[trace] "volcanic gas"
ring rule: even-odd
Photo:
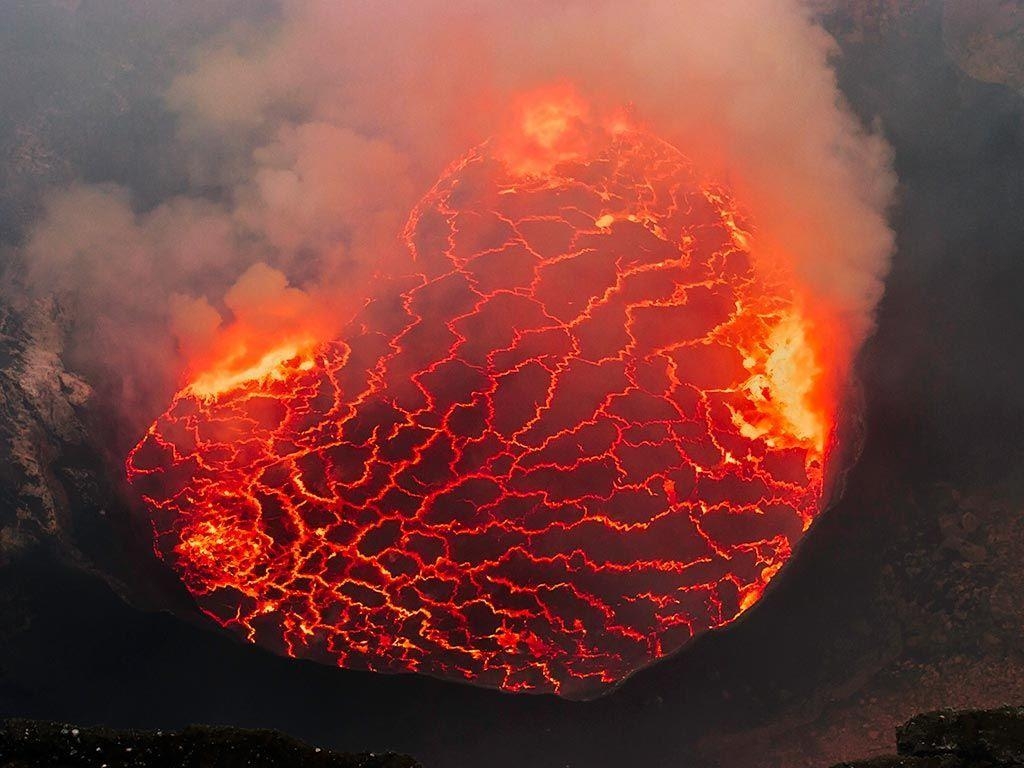
[[[380,672],[414,671],[514,690],[587,696],[678,649],[698,632],[726,624],[755,603],[819,511],[836,406],[821,386],[830,364],[787,276],[760,264],[751,245],[756,236],[725,188],[703,180],[678,150],[625,119],[599,120],[567,103],[532,106],[508,136],[494,137],[452,165],[412,212],[405,231],[413,266],[388,274],[338,340],[275,350],[239,374],[197,377],[183,387],[127,458],[127,473],[148,503],[158,552],[173,566],[205,614],[251,641],[290,655]]]

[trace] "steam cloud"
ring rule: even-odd
[[[614,106],[631,103],[640,119],[695,160],[699,169],[729,185],[757,228],[757,254],[794,272],[810,315],[831,317],[826,332],[844,369],[871,326],[893,245],[884,215],[894,187],[887,144],[848,113],[828,62],[836,46],[797,0],[695,0],[470,2],[337,2],[285,2],[272,23],[240,23],[200,47],[164,91],[166,106],[178,117],[180,154],[195,193],[173,196],[150,210],[134,210],[130,191],[117,187],[77,185],[54,192],[21,252],[24,274],[35,291],[70,295],[81,343],[122,379],[125,408],[147,419],[189,368],[217,353],[218,339],[244,325],[253,343],[304,325],[327,337],[361,304],[374,275],[405,255],[399,235],[409,210],[447,163],[501,127],[508,101],[525,90],[567,80],[590,102]]]

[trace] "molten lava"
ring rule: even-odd
[[[491,140],[453,165],[413,211],[404,234],[414,258],[409,274],[393,274],[337,340],[294,355],[278,349],[253,366],[186,385],[129,456],[126,469],[150,507],[158,552],[176,569],[204,612],[222,625],[280,652],[368,670],[421,672],[515,690],[585,696],[676,650],[698,632],[728,623],[755,602],[820,509],[826,448],[835,410],[815,384],[828,362],[809,341],[813,330],[784,278],[761,273],[749,250],[752,237],[725,191],[701,183],[680,152],[640,128],[596,126],[581,109],[560,114],[556,105],[528,114],[518,141]]]

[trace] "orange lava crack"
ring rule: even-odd
[[[588,696],[682,646],[694,634],[729,622],[756,601],[819,510],[830,415],[810,406],[806,390],[818,366],[790,290],[756,271],[748,249],[750,236],[724,190],[702,186],[678,151],[641,130],[619,130],[587,155],[521,174],[486,143],[452,166],[412,213],[404,235],[415,261],[409,275],[394,275],[338,339],[306,355],[274,363],[273,374],[230,383],[221,392],[183,388],[126,459],[127,472],[151,510],[157,551],[175,568],[203,610],[222,625],[279,652],[367,670],[421,672],[519,691]]]

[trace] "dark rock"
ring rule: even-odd
[[[968,760],[987,760],[997,765],[1024,765],[1024,708],[1004,707],[992,710],[942,711],[918,715],[899,728],[897,733],[898,751],[901,755],[932,755],[953,754]]]
[[[837,764],[834,768],[1024,768],[1024,707],[1006,707],[989,710],[946,710],[927,713],[916,716],[897,729],[897,755],[882,756],[864,760]]]
[[[973,763],[966,763],[956,756],[949,755],[941,756],[883,756],[860,761],[840,763],[832,768],[969,768],[980,768],[979,764]]]
[[[1002,84],[1024,92],[1024,6],[1013,0],[946,0],[943,7],[943,37],[948,54],[965,74],[983,82]]]
[[[92,391],[86,383],[66,369],[63,361],[65,321],[56,302],[48,299],[28,303],[19,311],[5,304],[0,306],[0,448],[5,458],[0,474],[0,562],[45,540],[62,549],[74,560],[77,551],[67,538],[70,490],[61,478],[57,458],[61,451],[83,445],[87,431],[79,417],[79,409],[92,397]]]
[[[190,726],[179,732],[116,730],[25,720],[7,720],[0,731],[0,768],[295,768],[416,768],[417,764],[412,758],[391,754],[344,754],[312,747],[276,731],[239,729],[228,727]]]

